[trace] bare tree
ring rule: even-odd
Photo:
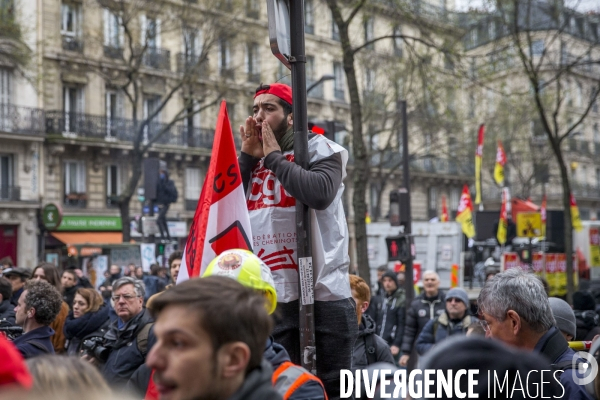
[[[116,61],[113,68],[103,68],[98,70],[126,100],[125,109],[130,113],[132,124],[126,128],[131,131],[132,150],[128,158],[131,169],[126,185],[117,199],[123,224],[123,241],[130,241],[130,203],[142,175],[142,164],[146,153],[158,145],[171,143],[184,146],[199,140],[200,131],[191,128],[176,130],[176,124],[189,121],[204,109],[214,106],[224,95],[227,90],[226,80],[228,71],[218,71],[222,79],[208,81],[209,67],[209,54],[214,53],[216,48],[232,39],[235,34],[231,21],[236,17],[235,10],[237,3],[230,1],[223,1],[216,6],[212,3],[184,2],[180,4],[139,0],[133,2],[125,0],[108,1],[98,0],[109,25],[105,20],[104,50],[110,52]],[[160,36],[180,37],[184,47],[176,58],[176,72],[171,72],[171,59],[169,51],[161,48]],[[145,85],[158,85],[162,94],[155,96],[152,104],[144,102],[144,89]],[[159,116],[164,113],[170,106],[171,116],[167,122],[159,122]],[[178,105],[174,114],[172,104]],[[115,24],[114,32],[110,24]]]

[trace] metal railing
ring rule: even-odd
[[[109,58],[116,59],[122,59],[123,57],[123,48],[119,47],[109,46],[105,45],[103,46],[104,54],[105,56]]]
[[[76,52],[83,53],[83,40],[81,39],[69,36],[63,36],[62,39],[62,48],[65,50]]]
[[[20,199],[20,187],[16,186],[6,186],[0,185],[0,201],[19,201]]]
[[[169,71],[171,69],[170,64],[170,51],[166,49],[154,47],[147,47],[144,53],[142,61],[145,66],[156,69],[160,69]]]
[[[10,133],[26,134],[43,135],[45,131],[45,123],[44,112],[42,109],[16,106],[11,104],[0,103],[0,131]]]
[[[176,56],[176,67],[178,73],[195,73],[199,75],[208,75],[209,72],[208,67],[208,58],[201,61],[201,57],[197,55],[184,53],[178,53]]]

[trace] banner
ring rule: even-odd
[[[445,195],[442,195],[442,200],[441,198],[442,204],[442,210],[441,219],[440,217],[441,222],[448,222],[449,220],[449,216],[447,206],[446,199]]]
[[[540,214],[541,212],[541,236],[544,237],[546,236],[546,232],[547,214],[547,202],[546,195],[544,195],[541,205]]]
[[[481,204],[481,169],[482,165],[483,145],[484,139],[485,125],[481,124],[479,128],[478,137],[478,143],[476,151],[475,164],[475,179],[476,193],[475,204]]]
[[[463,233],[469,238],[473,238],[475,235],[475,228],[472,215],[473,207],[469,190],[468,186],[465,183],[463,190],[460,200],[457,212],[456,221],[461,223]]]
[[[572,225],[573,229],[577,231],[581,231],[583,227],[581,221],[580,217],[579,212],[575,198],[571,192],[570,199],[570,203],[571,215]]]
[[[236,248],[252,250],[250,240],[252,236],[239,165],[233,136],[227,112],[225,101],[222,101],[219,113],[215,134],[211,160],[185,248],[177,284],[193,277],[201,276],[207,266],[217,255],[226,250]]]
[[[506,163],[506,155],[502,144],[500,140],[498,140],[496,157],[496,161],[494,171],[494,180],[498,186],[504,186],[504,167]]]
[[[506,205],[507,201],[504,192],[502,195],[502,203],[500,213],[499,221],[497,231],[497,240],[500,245],[504,245],[507,240],[507,231],[508,223]]]

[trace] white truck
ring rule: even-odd
[[[416,251],[413,264],[420,264],[421,273],[427,270],[434,270],[439,274],[442,288],[449,288],[451,281],[451,268],[453,264],[461,266],[461,254],[464,247],[463,236],[460,224],[455,222],[412,222],[413,243]],[[377,276],[376,271],[379,266],[386,265],[392,270],[395,262],[388,262],[388,253],[385,238],[389,236],[395,236],[401,233],[401,227],[391,227],[389,222],[376,222],[367,225],[369,267],[371,271],[371,282],[376,282]],[[459,268],[459,286],[463,286],[463,268]]]

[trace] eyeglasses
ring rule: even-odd
[[[486,332],[490,332],[490,328],[491,329],[487,321],[483,320],[479,320],[479,322],[482,327],[485,331]]]
[[[139,297],[140,296],[132,295],[115,295],[111,297],[113,301],[116,302],[120,300],[120,298],[123,298],[127,302],[135,298]]]
[[[448,303],[453,302],[453,301],[457,303],[461,302],[463,301],[458,298],[450,297],[452,298],[447,298],[446,301]]]

